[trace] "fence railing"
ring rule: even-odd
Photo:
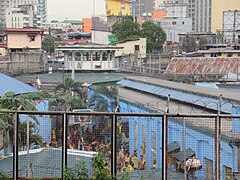
[[[198,115],[186,114],[133,113],[108,113],[86,112],[41,112],[19,111],[0,111],[0,173],[14,179],[57,178],[64,178],[64,167],[73,167],[79,162],[84,161],[90,177],[92,173],[91,159],[95,154],[100,152],[104,157],[106,164],[110,168],[112,175],[117,177],[122,174],[128,172],[131,179],[137,179],[141,178],[152,179],[189,179],[193,178],[198,179],[232,179],[237,178],[239,171],[240,157],[239,153],[240,137],[240,116],[233,116],[218,114],[202,114]]]

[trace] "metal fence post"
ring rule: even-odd
[[[14,180],[17,180],[18,178],[18,137],[19,123],[18,125],[19,115],[17,111],[14,115],[14,145],[13,160],[13,176]]]
[[[68,125],[67,120],[68,117],[66,113],[65,113],[63,114],[62,115],[62,139],[63,137],[62,142],[62,176],[61,174],[62,178],[63,180],[64,178],[64,171],[66,166],[67,168],[67,123]]]
[[[168,142],[167,144],[168,140],[167,138],[168,134],[168,118],[166,112],[163,117],[162,126],[162,178],[163,180],[167,180],[167,156]]]
[[[112,140],[111,153],[112,151],[111,156],[111,174],[114,176],[116,176],[117,170],[116,168],[117,164],[117,157],[116,153],[117,149],[117,116],[115,113],[112,117],[111,130],[111,138]]]
[[[215,141],[215,178],[216,180],[220,179],[220,163],[221,147],[221,117],[220,119],[221,111],[222,95],[221,93],[220,95],[218,105],[218,112],[217,117],[215,123],[215,134],[216,132]]]

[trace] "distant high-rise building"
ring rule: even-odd
[[[38,12],[41,17],[41,22],[47,22],[47,0],[38,0],[38,4],[37,8]]]
[[[134,15],[136,17],[142,17],[144,13],[152,13],[153,11],[154,9],[155,11],[155,0],[133,0],[132,5],[132,15]]]
[[[41,25],[40,17],[37,12],[35,6],[30,4],[23,4],[21,5],[16,6],[18,7],[7,8],[6,11],[6,27],[9,28],[16,28],[33,27],[40,27]]]
[[[212,0],[204,0],[206,1],[200,0],[189,0],[189,7],[188,9],[189,15],[192,19],[192,27],[193,32],[211,32],[211,16]]]
[[[7,6],[8,8],[9,6],[9,0],[0,0],[0,27],[3,27],[1,28],[5,27],[6,22],[5,15]]]
[[[212,24],[211,29],[212,32],[217,32],[215,31],[222,30],[223,28],[223,12],[231,10],[232,11],[236,10],[240,10],[240,0],[212,0],[212,16],[211,20]]]

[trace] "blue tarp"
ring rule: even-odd
[[[133,89],[159,96],[167,98],[169,94],[171,98],[171,99],[187,103],[192,104],[203,107],[209,109],[216,110],[217,112],[218,108],[218,104],[219,100],[214,98],[199,96],[201,95],[197,95],[172,89],[149,84],[125,79],[121,80],[117,84]],[[233,104],[229,102],[223,100],[222,103],[221,111],[227,113],[232,113],[232,106]]]
[[[14,92],[16,94],[20,94],[32,92],[37,92],[37,89],[33,87],[22,82],[10,77],[5,75],[1,73],[0,74],[0,96],[1,96],[7,92],[10,91]]]

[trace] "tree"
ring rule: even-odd
[[[150,53],[155,52],[159,52],[162,48],[162,46],[166,39],[166,34],[162,28],[158,25],[153,23],[152,21],[148,20],[142,24],[141,37],[146,38],[147,40],[147,52]]]
[[[124,40],[134,38],[139,38],[140,36],[140,25],[138,23],[134,23],[131,18],[124,18],[124,19],[116,23],[112,26],[112,33],[116,35],[117,38],[120,42],[120,40]]]
[[[48,53],[53,53],[55,49],[55,41],[53,37],[49,37],[47,38],[42,41],[42,49]]]
[[[92,107],[96,110],[95,111],[105,112],[109,111],[109,110],[113,112],[116,108],[118,104],[118,98],[117,100],[118,92],[118,91],[116,87],[109,87],[105,85],[101,85],[103,86],[98,86],[95,91],[95,94],[90,99],[90,104],[94,106]]]
[[[69,108],[76,109],[83,108],[85,104],[84,103],[83,95],[82,84],[81,82],[77,82],[75,81],[71,78],[65,78],[64,81],[64,83],[59,85],[56,87],[56,91],[57,91],[61,90],[60,94],[57,95],[52,99],[51,104],[57,106],[59,106],[61,103],[61,108],[65,109],[66,110]],[[73,93],[74,92],[76,93]]]

